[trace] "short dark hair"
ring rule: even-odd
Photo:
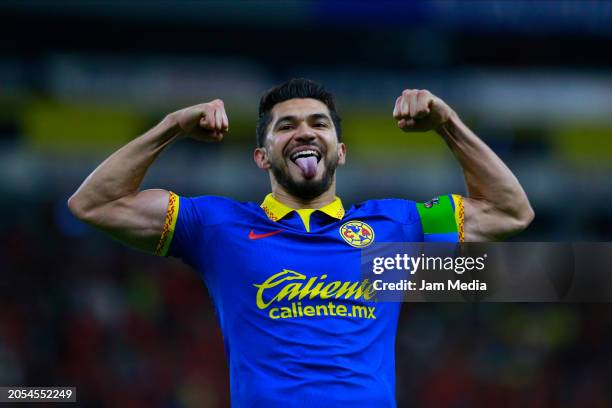
[[[276,104],[292,99],[299,98],[310,98],[318,100],[326,105],[330,113],[337,135],[338,141],[341,141],[341,119],[336,110],[334,95],[326,90],[321,84],[304,78],[292,79],[265,91],[260,100],[259,109],[259,115],[256,128],[257,147],[263,147],[268,127],[272,119],[271,111]]]

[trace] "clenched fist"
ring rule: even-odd
[[[190,137],[197,140],[208,142],[221,142],[228,129],[228,118],[226,114],[223,101],[219,99],[210,102],[188,107],[175,112],[170,115],[175,122],[180,127],[182,135]]]
[[[455,112],[442,100],[426,90],[406,89],[402,93],[396,100],[393,112],[394,118],[398,120],[398,127],[407,132],[422,132],[436,129],[448,121]]]

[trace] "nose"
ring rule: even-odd
[[[316,137],[316,135],[312,128],[305,123],[301,123],[299,127],[297,129],[294,135],[295,139],[301,142],[309,142],[313,141]]]

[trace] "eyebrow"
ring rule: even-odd
[[[328,121],[331,121],[331,119],[327,114],[323,113],[313,113],[315,114],[308,115],[307,119],[315,120],[320,119],[324,119]],[[292,115],[281,116],[275,123],[275,126],[282,122],[287,121],[292,122],[296,121],[299,117]]]

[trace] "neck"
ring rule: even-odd
[[[272,182],[272,195],[277,200],[293,209],[318,209],[334,201],[336,197],[336,191],[335,178],[329,189],[320,195],[310,200],[305,200],[294,196],[289,193],[281,186],[278,183]]]

